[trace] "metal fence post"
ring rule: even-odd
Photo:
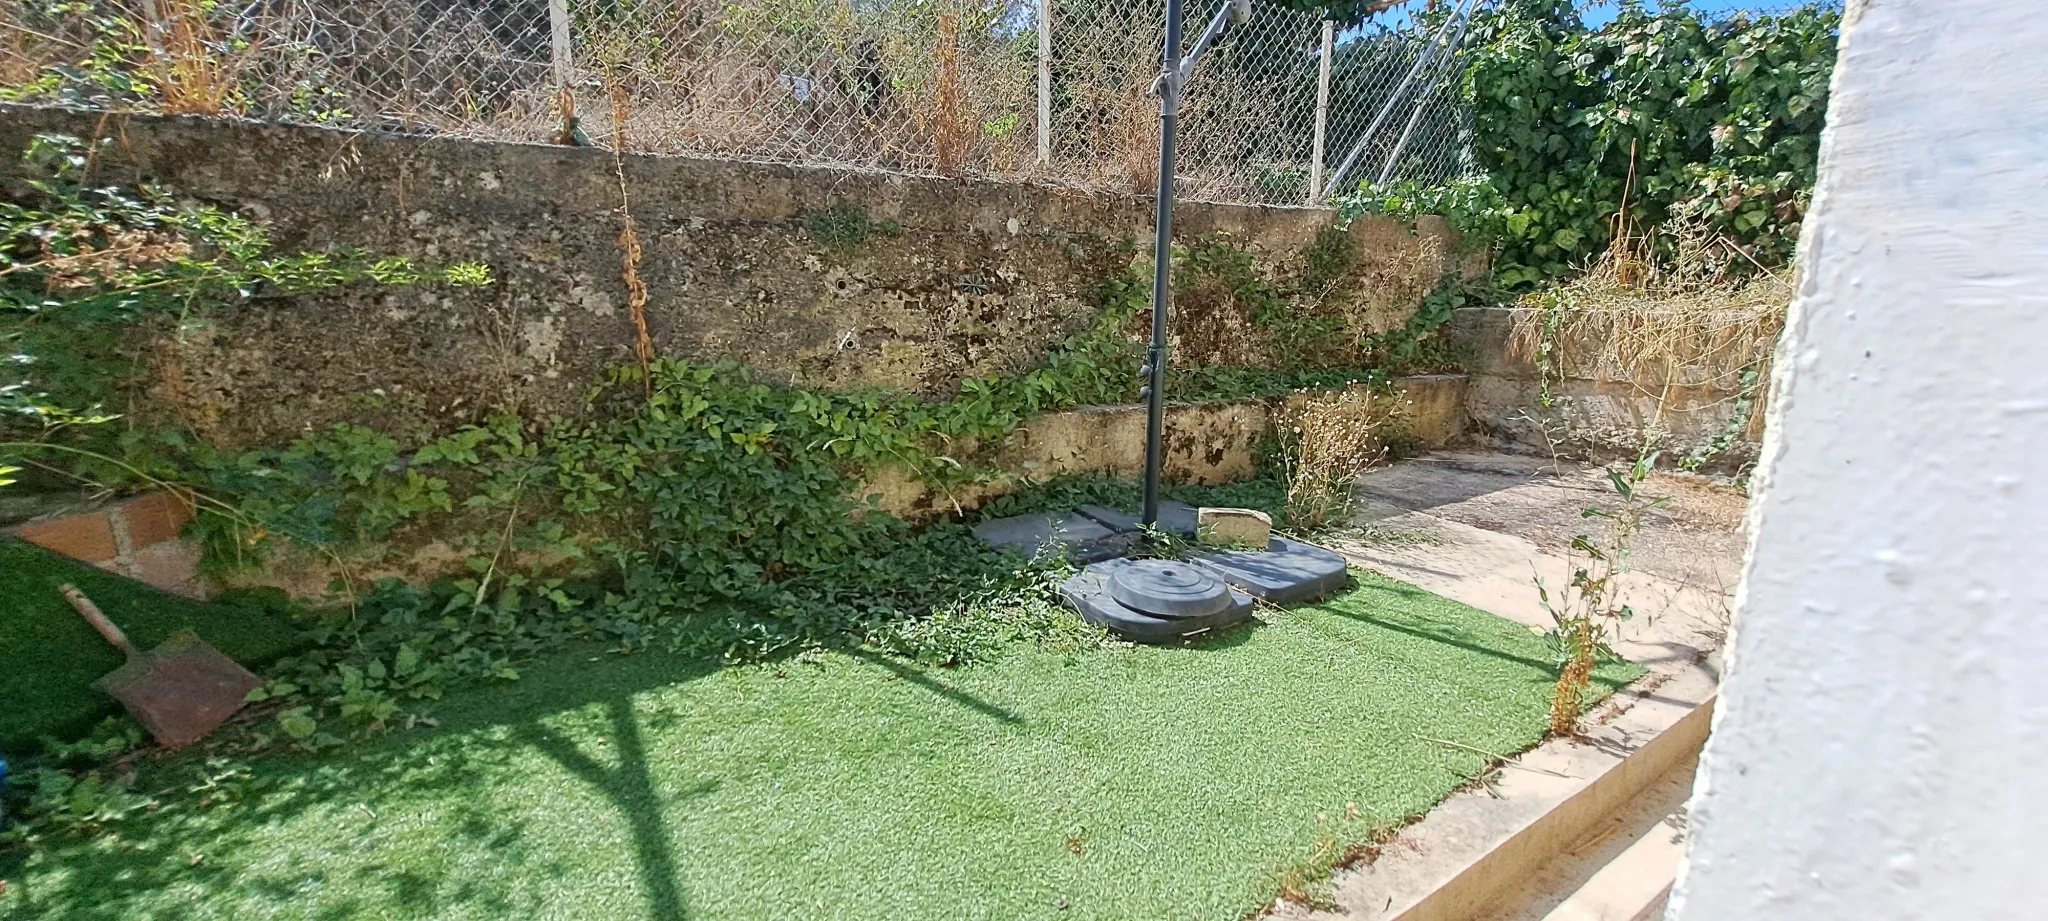
[[[1313,138],[1308,195],[1308,203],[1313,204],[1320,199],[1330,99],[1335,26],[1333,21],[1325,20],[1322,25],[1316,109],[1314,116]]]
[[[1052,20],[1053,0],[1038,0],[1037,35],[1038,40],[1037,59],[1037,162],[1041,165],[1049,164],[1051,143],[1051,88]]]

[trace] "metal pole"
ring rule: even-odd
[[[1158,167],[1154,257],[1155,267],[1152,296],[1152,333],[1144,372],[1147,382],[1141,391],[1148,403],[1147,436],[1143,492],[1142,522],[1155,526],[1158,520],[1160,476],[1163,462],[1164,388],[1167,358],[1168,314],[1171,290],[1172,222],[1177,118],[1182,68],[1182,0],[1166,0],[1166,19],[1161,78],[1158,85],[1161,98],[1161,129]]]
[[[1050,160],[1051,136],[1051,84],[1052,28],[1053,0],[1038,0],[1037,45],[1037,162],[1042,165],[1048,164]]]
[[[1192,47],[1186,52],[1178,69],[1172,72],[1177,73],[1183,86],[1190,79],[1199,60],[1213,45],[1230,25],[1249,16],[1249,0],[1232,0],[1219,7]]]
[[[1426,87],[1417,94],[1414,111],[1385,162],[1376,183],[1383,186],[1391,180],[1397,168],[1399,160],[1422,117],[1428,104],[1445,79],[1454,70],[1455,54],[1471,21],[1467,18],[1461,22],[1458,31],[1453,35],[1439,64]]]
[[[1417,103],[1411,116],[1384,163],[1375,184],[1383,187],[1391,180],[1396,170],[1400,158],[1421,118],[1425,111],[1427,97],[1418,97]]]
[[[1316,107],[1315,111],[1308,197],[1308,204],[1314,204],[1320,197],[1325,155],[1331,85],[1335,27],[1333,21],[1325,20],[1322,25],[1322,31]]]

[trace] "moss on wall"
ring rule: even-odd
[[[502,409],[535,418],[582,413],[584,395],[605,369],[630,361],[633,337],[620,274],[615,163],[607,150],[376,136],[311,128],[144,116],[117,117],[6,105],[0,124],[0,149],[20,149],[34,133],[102,134],[117,142],[98,168],[108,183],[154,182],[267,222],[284,248],[354,247],[436,261],[474,260],[492,265],[500,282],[479,292],[430,288],[254,300],[198,323],[158,330],[137,345],[154,374],[136,412],[186,426],[226,446],[272,444],[343,421],[410,439],[448,430]],[[649,288],[648,322],[660,353],[700,361],[734,360],[804,388],[878,387],[946,398],[975,378],[1018,374],[1040,365],[1118,295],[1104,286],[1146,269],[1132,240],[1149,233],[1151,206],[1145,200],[1028,186],[632,154],[623,160],[645,253],[639,271]],[[1329,331],[1376,331],[1398,326],[1452,262],[1449,230],[1367,218],[1339,231],[1328,211],[1189,204],[1178,209],[1183,245],[1198,248],[1221,235],[1248,260],[1259,280],[1283,295],[1289,319],[1323,318]],[[1247,341],[1262,323],[1240,280],[1196,274],[1181,290],[1176,362],[1182,368],[1276,369],[1309,358],[1326,368],[1345,365],[1340,336],[1316,349],[1268,335],[1263,343]],[[0,157],[0,180],[17,181],[18,164]]]

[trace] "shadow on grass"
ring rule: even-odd
[[[1507,638],[1513,646],[1542,641],[1519,624],[1486,614],[1487,624],[1499,630],[1492,637],[1484,630],[1464,629],[1455,624],[1401,609],[1413,602],[1443,603],[1445,599],[1404,583],[1378,577],[1367,580],[1363,578],[1351,593],[1319,606],[1320,610],[1364,624],[1486,656],[1530,669],[1547,680],[1557,677],[1560,665],[1554,655],[1526,656],[1501,648]],[[1594,692],[1584,700],[1588,710],[1612,693],[1627,685],[1642,669],[1638,663],[1602,657],[1590,679]],[[1400,599],[1402,606],[1387,605],[1376,611],[1367,609],[1375,593]]]
[[[1025,720],[1016,713],[940,681],[915,664],[864,649],[849,650],[851,656],[888,671],[899,678],[952,702],[1007,724],[1019,725]]]
[[[715,782],[663,796],[652,781],[631,700],[643,691],[696,679],[715,670],[715,664],[647,655],[590,662],[594,647],[549,657],[527,668],[527,677],[517,683],[467,687],[435,707],[443,724],[439,730],[389,733],[357,747],[319,756],[275,755],[248,762],[248,777],[209,787],[205,753],[191,752],[147,763],[138,788],[160,794],[161,808],[111,823],[97,836],[51,839],[34,852],[0,852],[0,916],[95,920],[185,914],[194,906],[298,907],[297,915],[325,918],[446,915],[533,916],[544,903],[546,886],[502,886],[505,878],[555,879],[574,872],[560,856],[527,841],[527,822],[494,801],[485,779],[517,772],[516,755],[530,745],[606,796],[628,823],[652,919],[687,918],[686,899],[678,887],[674,853],[661,818],[663,804],[711,793]],[[417,828],[393,826],[377,810],[431,802],[443,854],[367,861],[277,860],[275,830],[311,814],[328,837],[288,842],[298,850],[344,854],[360,842],[421,833]],[[609,769],[581,752],[568,738],[541,725],[542,718],[602,701],[620,757]],[[499,864],[498,873],[442,873],[428,862],[480,859]]]
[[[1486,636],[1437,621],[1393,611],[1372,611],[1365,608],[1373,593],[1389,594],[1409,602],[1440,602],[1439,597],[1411,586],[1374,581],[1361,583],[1352,593],[1335,602],[1325,603],[1319,609],[1336,615],[1381,628],[1544,671],[1556,671],[1556,662],[1549,658],[1534,658],[1505,651],[1496,643],[1488,644]]]
[[[706,781],[665,799],[658,794],[649,771],[644,744],[630,698],[620,697],[606,701],[612,742],[617,751],[616,766],[607,768],[581,750],[571,739],[536,723],[521,724],[515,733],[608,798],[630,825],[638,870],[651,921],[682,921],[690,916],[679,884],[673,849],[662,815],[666,804],[708,795],[719,787],[718,782]]]

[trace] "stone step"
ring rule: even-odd
[[[1549,866],[1534,875],[1516,895],[1505,899],[1487,921],[1648,921],[1660,917],[1684,858],[1689,822],[1686,806],[1692,787],[1696,761],[1688,761],[1652,785],[1574,847],[1558,855]]]
[[[1659,823],[1591,877],[1582,887],[1554,909],[1543,916],[1543,921],[1649,921],[1661,915],[1685,855],[1684,831],[1668,819]]]

